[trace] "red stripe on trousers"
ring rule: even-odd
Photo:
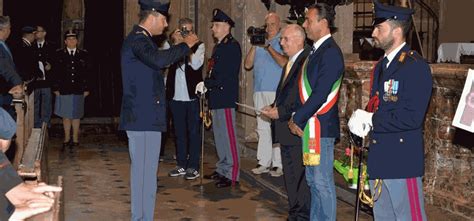
[[[422,217],[421,216],[420,211],[418,200],[418,196],[416,195],[415,197],[415,192],[417,192],[416,187],[414,188],[413,184],[414,182],[416,186],[416,180],[415,178],[410,178],[406,179],[407,184],[407,188],[410,206],[412,221],[418,221],[418,217]],[[421,218],[420,219],[420,221],[421,221]]]
[[[232,183],[234,186],[236,179],[239,165],[237,157],[236,144],[235,135],[232,120],[232,114],[230,110],[231,109],[224,109],[225,113],[227,131],[228,133],[230,145],[232,156],[233,161],[232,176]]]
[[[418,189],[417,180],[416,178],[411,178],[413,179],[412,183],[414,192],[414,197],[416,205],[417,211],[417,219],[421,221],[422,221],[421,209],[419,195]]]

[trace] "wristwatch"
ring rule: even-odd
[[[265,48],[263,49],[268,50],[268,48],[272,45],[268,44],[263,47]]]

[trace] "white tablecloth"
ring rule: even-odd
[[[438,58],[437,62],[439,63],[444,62],[451,62],[460,63],[460,59],[461,55],[474,55],[474,43],[441,43],[438,49]]]

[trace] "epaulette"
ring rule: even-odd
[[[146,36],[148,36],[148,35],[145,30],[141,30],[143,31],[138,31],[134,33],[137,34],[142,34]]]
[[[57,51],[55,52],[59,52],[66,49],[64,48],[60,48],[55,50]]]
[[[418,52],[414,50],[411,50],[407,52],[407,56],[415,61],[419,60],[423,60],[423,58]]]

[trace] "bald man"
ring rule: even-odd
[[[255,108],[260,109],[272,103],[275,98],[275,94],[282,71],[282,68],[286,63],[288,59],[283,53],[279,43],[280,39],[280,18],[277,14],[272,12],[265,17],[265,29],[267,34],[267,38],[264,45],[252,45],[245,59],[245,66],[246,70],[254,70],[254,104]],[[258,141],[257,154],[258,166],[251,171],[255,174],[269,173],[274,177],[278,177],[283,174],[279,146],[273,146],[270,124],[270,119],[260,115],[257,118],[257,131],[259,139]]]
[[[283,177],[288,195],[289,211],[288,220],[308,220],[310,213],[310,193],[305,176],[305,166],[303,165],[302,158],[301,138],[291,133],[288,127],[288,123],[292,113],[296,111],[301,105],[300,99],[298,97],[298,82],[297,84],[298,75],[309,52],[309,48],[305,50],[305,31],[298,25],[292,24],[287,26],[282,30],[280,42],[284,52],[289,58],[288,63],[284,66],[276,93],[276,98],[272,104],[263,108],[262,114],[267,117],[272,119],[274,137],[281,146],[281,156],[284,173]]]

